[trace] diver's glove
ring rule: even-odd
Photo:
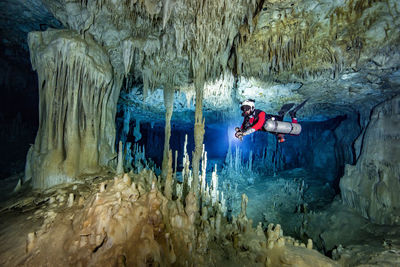
[[[236,127],[235,130],[235,137],[241,140],[242,142],[243,134],[240,128],[238,127]]]
[[[238,131],[235,133],[235,137],[241,140],[242,142],[243,134],[241,131]]]

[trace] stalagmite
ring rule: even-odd
[[[187,152],[188,137],[189,136],[185,135],[184,149],[183,154],[182,164],[183,168],[182,173],[182,195],[184,198],[187,194],[191,186],[191,171],[189,168],[190,165],[189,156]]]
[[[106,185],[103,181],[100,185],[99,191],[102,192],[104,192],[106,187]]]
[[[221,195],[221,211],[224,217],[226,216],[227,210],[226,201],[224,196],[224,192],[222,190]]]
[[[122,175],[124,173],[123,158],[123,151],[122,146],[123,148],[122,141],[120,141],[119,144],[118,155],[117,168],[116,172],[118,175]]]
[[[72,193],[70,193],[68,199],[67,205],[68,207],[72,207],[74,203],[74,194]]]
[[[202,162],[202,168],[200,185],[201,187],[200,191],[203,196],[206,186],[206,176],[207,158],[207,152],[205,150],[205,145],[203,144]]]
[[[220,235],[221,229],[221,215],[218,211],[216,216],[215,223],[215,229],[217,237]]]
[[[310,239],[308,239],[307,246],[308,249],[313,249],[313,241]]]
[[[219,193],[218,188],[218,179],[217,170],[217,166],[215,163],[215,167],[213,172],[212,173],[212,190],[211,194],[212,204],[213,206],[218,203],[219,199],[217,198],[219,197],[218,194]]]
[[[173,179],[172,160],[172,152],[173,151],[169,150],[168,157],[168,171],[166,177],[165,184],[164,193],[167,198],[171,200],[172,198],[172,193]]]
[[[164,105],[166,110],[165,117],[165,131],[164,150],[163,154],[162,171],[162,178],[165,179],[167,175],[169,166],[168,161],[169,163],[169,153],[171,130],[171,123],[170,123],[172,115],[173,109],[174,93],[174,89],[169,87],[167,87],[163,89],[164,95]]]
[[[30,253],[34,247],[35,243],[36,234],[33,232],[32,232],[28,234],[26,242],[26,253]]]
[[[208,207],[205,205],[203,205],[202,210],[201,218],[203,221],[207,221],[208,219]]]
[[[242,194],[242,199],[241,206],[240,217],[247,217],[246,212],[247,208],[248,198],[246,194]]]

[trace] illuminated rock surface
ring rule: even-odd
[[[0,3],[0,71],[1,101],[0,126],[1,154],[0,265],[53,266],[193,266],[352,266],[363,265],[400,266],[399,198],[400,150],[399,142],[400,44],[400,6],[397,0],[302,0],[207,0],[203,1],[163,0],[35,0],[31,1],[7,0]],[[241,123],[239,102],[254,97],[257,108],[275,114],[284,103],[298,103],[310,99],[297,115],[303,130],[301,136],[287,136],[286,143],[278,144],[274,135],[257,132],[242,141],[233,140],[233,129]]]
[[[399,131],[400,125],[400,97],[395,98],[378,106],[372,111],[371,119],[364,133],[360,138],[363,138],[363,144],[360,155],[355,166],[349,165],[345,167],[345,174],[342,178],[340,183],[342,198],[345,203],[359,211],[364,217],[370,219],[372,222],[382,224],[400,224],[400,215],[399,211],[400,197],[398,193],[400,189],[400,182],[399,178],[400,168],[400,135]]]

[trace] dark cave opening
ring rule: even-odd
[[[19,174],[24,171],[26,155],[31,143],[33,144],[38,126],[38,106],[39,98],[36,72],[32,70],[29,60],[29,53],[17,47],[12,47],[0,45],[0,86],[3,90],[0,90],[0,155],[0,179],[4,179],[12,175]]]

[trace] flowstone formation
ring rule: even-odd
[[[355,166],[350,165],[346,165],[345,173],[340,182],[341,194],[344,203],[355,209],[365,217],[378,224],[400,224],[400,197],[398,193],[400,189],[399,175],[400,171],[400,143],[399,139],[400,117],[400,97],[398,96],[377,106],[372,112],[371,119],[365,131],[364,135],[359,136],[363,138],[361,153]]]
[[[119,75],[114,73],[108,56],[104,49],[89,37],[84,38],[76,32],[68,30],[49,30],[45,32],[32,32],[29,36],[29,42],[32,66],[38,73],[38,80],[40,98],[39,109],[39,127],[35,143],[28,151],[25,181],[31,179],[33,187],[43,189],[58,184],[72,181],[81,175],[92,174],[101,171],[103,167],[108,166],[114,155],[115,126],[114,121],[116,110],[116,106],[122,79]]]

